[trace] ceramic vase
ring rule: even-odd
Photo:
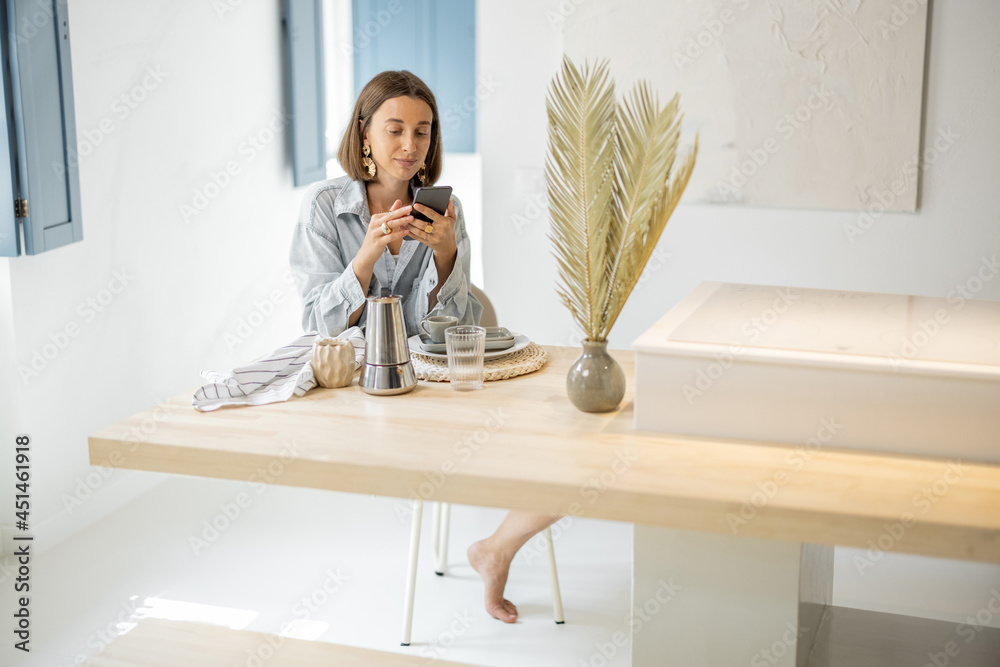
[[[604,412],[613,410],[618,407],[625,393],[625,376],[621,367],[607,351],[607,341],[594,341],[585,338],[582,342],[583,352],[571,366],[567,376],[567,393],[574,406],[585,412]]]

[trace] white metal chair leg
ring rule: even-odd
[[[440,536],[435,532],[435,544],[436,566],[435,573],[440,576],[444,576],[447,566],[450,520],[450,503],[440,502],[438,505],[438,510],[441,516],[440,524],[441,526]]]
[[[421,499],[413,499],[413,513],[411,529],[411,537],[409,550],[406,589],[404,604],[404,613],[401,645],[406,647],[410,645],[414,601],[420,537],[423,503]]]
[[[545,539],[549,556],[548,560],[549,564],[550,579],[552,591],[555,622],[558,624],[564,624],[564,617],[554,551],[552,538],[550,528],[546,527],[544,531],[545,535]]]
[[[433,537],[432,541],[434,552],[434,563],[436,568],[440,558],[440,537],[442,526],[441,522],[442,516],[442,507],[443,503],[439,502],[434,502],[433,505],[434,509],[433,518]]]

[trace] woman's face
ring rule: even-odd
[[[423,165],[429,149],[433,114],[429,105],[422,100],[405,96],[387,99],[373,115],[368,129],[363,136],[363,144],[371,147],[371,155],[377,167],[376,178],[383,183],[394,180],[408,182]]]

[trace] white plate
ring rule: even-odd
[[[484,352],[484,361],[503,357],[525,348],[531,343],[530,339],[525,335],[513,332],[514,340],[514,345],[506,349]],[[435,353],[424,351],[421,346],[419,334],[410,337],[408,340],[408,346],[411,353],[435,359],[447,360],[447,353]]]

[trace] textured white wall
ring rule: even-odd
[[[666,229],[643,280],[630,299],[610,337],[610,347],[629,349],[633,340],[703,280],[711,280],[941,296],[972,279],[985,261],[1000,253],[1000,162],[1000,128],[995,121],[1000,104],[1000,52],[993,31],[1000,21],[1000,5],[989,0],[935,4],[931,7],[922,149],[942,148],[921,174],[921,203],[916,215],[695,205],[680,205]],[[553,290],[555,272],[547,232],[542,173],[546,143],[544,95],[561,57],[563,22],[582,6],[581,0],[515,0],[503,3],[479,2],[479,73],[502,82],[483,102],[480,119],[482,133],[485,287],[493,299],[501,322],[545,344],[577,344],[579,336]],[[838,549],[835,600],[838,604],[961,621],[985,607],[993,589],[1000,590],[1000,567],[889,554],[861,573],[852,561],[861,551]],[[1000,275],[981,284],[974,298],[1000,300]],[[627,41],[631,24],[649,13],[640,11],[622,18],[619,33]]]
[[[588,0],[567,17],[563,49],[573,58],[605,56],[622,93],[638,78],[648,79],[664,95],[680,92],[687,127],[700,133],[698,166],[688,186],[688,202],[720,202],[758,206],[852,210],[871,206],[877,195],[888,191],[887,210],[913,212],[915,208],[926,31],[926,2],[901,3],[877,2],[830,3],[825,0],[673,0],[650,3],[645,0]],[[627,20],[640,13],[643,21]]]

